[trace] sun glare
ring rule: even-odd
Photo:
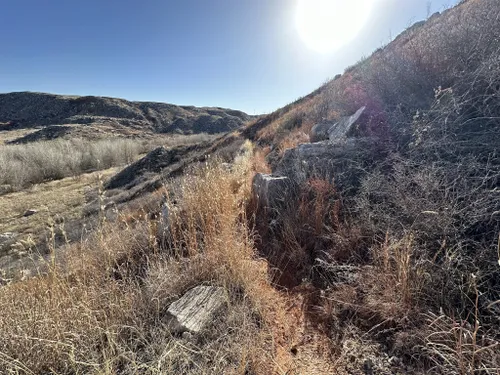
[[[371,12],[373,0],[298,0],[296,12],[296,25],[301,38],[308,47],[319,52],[330,52],[338,49],[349,42],[356,37],[366,23]]]

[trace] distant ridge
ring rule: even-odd
[[[136,135],[142,133],[174,133],[183,134],[206,133],[211,134],[225,132],[238,128],[252,117],[241,111],[214,107],[181,106],[164,103],[127,101],[123,99],[93,96],[75,96],[28,92],[14,92],[0,95],[0,130],[35,128],[42,128],[40,138],[45,139],[48,132],[49,138],[57,138],[60,129],[62,134],[78,134],[84,136],[89,136],[110,133],[122,135]],[[34,140],[32,136],[28,141]]]

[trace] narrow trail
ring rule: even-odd
[[[278,290],[268,283],[261,285],[260,293],[269,301],[265,308],[264,319],[270,328],[275,355],[273,359],[273,368],[268,370],[272,373],[282,375],[335,374],[334,359],[331,352],[331,342],[327,335],[315,326],[308,317],[308,312],[312,307],[307,302],[311,293],[317,292],[311,287],[298,287],[288,291],[282,291]]]
[[[276,291],[278,300],[281,300],[278,305],[280,311],[277,311],[277,324],[274,328],[273,333],[277,347],[277,370],[283,374],[330,374],[334,372],[333,362],[330,351],[330,340],[324,333],[318,330],[308,321],[306,313],[306,306],[304,302],[307,297],[303,291],[286,294],[283,292]]]

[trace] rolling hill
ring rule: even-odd
[[[92,139],[113,136],[144,136],[156,134],[187,134],[206,133],[210,134],[226,132],[237,129],[252,117],[243,112],[230,109],[173,105],[164,103],[142,102],[133,102],[121,99],[91,96],[68,96],[27,92],[15,92],[17,93],[0,94],[0,130],[27,130],[36,129],[36,131],[12,141],[16,143],[23,143],[38,140],[77,136]]]

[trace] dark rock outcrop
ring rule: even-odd
[[[294,189],[294,182],[287,177],[283,176],[277,176],[259,173],[255,175],[252,184],[252,192],[259,208],[266,210],[276,210],[284,206],[284,205],[293,193]]]
[[[182,161],[183,156],[197,149],[200,145],[190,145],[188,146],[182,146],[168,149],[162,146],[155,149],[139,160],[131,164],[110,179],[106,185],[106,189],[126,188],[130,186],[136,186],[150,175],[161,173],[162,170],[174,164]]]
[[[50,125],[34,132],[21,137],[7,143],[16,143],[14,144],[27,143],[37,141],[46,140],[50,140],[62,137],[67,134],[71,132],[72,128],[71,126],[61,125]]]
[[[309,178],[322,178],[334,182],[336,187],[346,192],[359,186],[361,178],[372,165],[383,158],[386,153],[378,138],[348,138],[343,141],[337,142],[326,141],[303,144],[295,148],[287,150],[273,172],[278,175],[285,176],[301,185]]]

